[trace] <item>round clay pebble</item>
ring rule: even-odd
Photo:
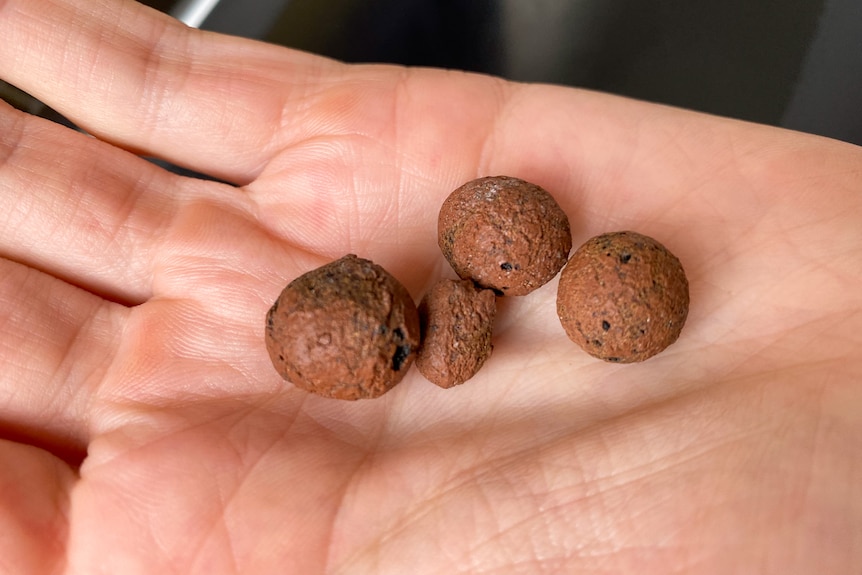
[[[551,280],[565,264],[572,245],[570,226],[567,216],[550,194],[540,187],[520,179],[504,176],[480,178],[467,183],[452,192],[442,205],[438,221],[438,243],[444,255],[460,278],[473,280],[482,287],[492,289],[499,295],[526,295]]]
[[[351,400],[378,397],[401,381],[413,361],[420,342],[420,328],[417,308],[407,290],[383,268],[368,260],[349,255],[304,274],[288,284],[267,314],[266,327],[266,345],[273,364],[280,374],[299,388],[326,397]]]
[[[626,231],[604,234],[593,238],[577,249],[562,272],[558,287],[557,312],[567,335],[590,355],[607,361],[626,363],[643,361],[662,351],[678,338],[687,316],[689,304],[688,282],[680,261],[658,241],[634,232]]]
[[[417,368],[429,381],[443,388],[449,388],[463,383],[475,375],[490,355],[492,350],[491,335],[494,318],[496,314],[496,297],[491,290],[478,288],[469,280],[441,280],[425,295],[419,306],[420,321],[422,328],[423,342],[416,359]]]

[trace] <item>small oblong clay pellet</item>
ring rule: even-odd
[[[493,323],[496,313],[496,297],[491,290],[478,288],[469,280],[447,280],[436,283],[423,298],[419,306],[420,321],[422,326],[423,342],[416,360],[417,369],[430,381],[443,388],[449,388],[463,383],[475,375],[491,354],[492,349],[491,338]]]

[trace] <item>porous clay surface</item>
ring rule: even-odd
[[[475,375],[492,353],[491,337],[493,324],[496,313],[496,297],[491,290],[478,288],[469,280],[446,280],[436,283],[423,298],[419,306],[420,321],[422,326],[423,342],[416,360],[417,369],[430,381],[443,388],[449,388],[463,383]]]
[[[380,266],[351,254],[302,275],[289,283],[268,312],[266,322],[266,345],[274,367],[285,378],[301,389],[326,397],[350,400],[379,397],[401,381],[414,359],[420,342],[420,328],[417,308],[406,288]]]
[[[629,363],[643,361],[662,351],[677,340],[687,317],[689,306],[689,285],[680,261],[658,241],[638,233],[627,231],[604,234],[594,237],[577,249],[561,273],[558,290],[557,312],[568,337],[592,356],[611,362]]]
[[[472,280],[484,288],[492,289],[499,295],[526,295],[551,280],[565,264],[572,245],[570,226],[566,215],[551,195],[541,187],[517,178],[502,176],[481,178],[468,182],[451,193],[441,207],[438,222],[438,243],[444,255],[460,278]]]

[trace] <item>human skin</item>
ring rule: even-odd
[[[862,571],[862,232],[862,150],[821,138],[568,88],[517,84],[459,72],[342,64],[273,46],[193,31],[134,3],[112,0],[0,0],[0,77],[40,98],[96,137],[89,137],[0,105],[0,571],[15,573],[269,573],[334,574],[519,573],[758,574],[855,573]],[[263,342],[265,313],[288,279],[346,253],[358,253],[384,266],[417,297],[445,272],[436,243],[436,214],[446,194],[466,180],[507,173],[550,189],[571,220],[575,245],[608,230],[633,229],[659,239],[683,262],[691,288],[691,310],[679,341],[641,365],[611,365],[582,354],[566,337],[555,315],[555,281],[499,309],[494,354],[470,384],[447,390],[428,385],[416,370],[382,399],[356,403],[318,398],[285,384],[272,368]],[[166,158],[234,185],[172,176],[128,151]]]

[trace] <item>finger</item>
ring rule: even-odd
[[[4,534],[0,541],[0,570],[5,573],[25,573],[32,574],[57,573],[64,570],[65,554],[65,544],[68,533],[69,493],[75,482],[75,476],[68,466],[44,451],[12,442],[0,440],[0,531]]]
[[[204,183],[176,177],[122,150],[47,121],[15,111],[0,103],[0,256],[24,263],[111,299],[131,304],[145,300],[151,293],[154,260],[174,217],[181,209],[181,205],[194,195],[190,190]]]
[[[607,95],[548,86],[522,85],[503,103],[484,150],[488,173],[506,168],[558,190],[572,217],[588,234],[631,226],[646,227],[663,234],[734,239],[744,230],[772,233],[791,216],[798,223],[813,222],[836,206],[859,205],[857,170],[862,166],[858,147],[826,139],[720,117]],[[828,202],[810,190],[822,185],[830,196]],[[722,249],[714,245],[710,252]]]
[[[254,42],[197,31],[151,9],[129,1],[51,0],[6,0],[0,4],[0,37],[0,77],[41,99],[90,132],[111,141],[231,181],[244,182],[259,170],[276,133],[282,128],[285,100],[303,93],[305,79],[326,65],[326,60]]]
[[[127,308],[111,303],[33,269],[0,258],[0,324],[4,337],[0,339],[0,426],[3,436],[44,447],[64,456],[85,451],[88,437],[87,406],[114,358]]]

